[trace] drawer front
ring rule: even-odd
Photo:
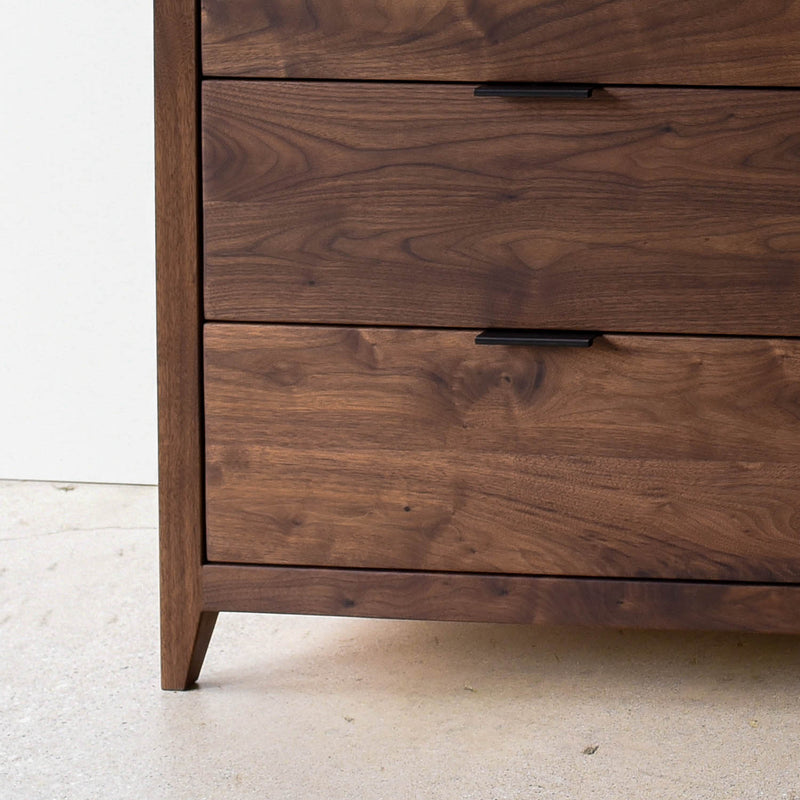
[[[203,156],[206,317],[213,320],[475,327],[597,328],[609,331],[794,335],[800,332],[800,133],[800,92],[608,88],[585,100],[474,98],[471,85],[355,84],[221,81],[205,84],[203,102]]]
[[[710,85],[798,85],[800,81],[800,0],[680,0],[567,0],[558,3],[542,0],[408,0],[202,0],[202,51],[204,72],[209,75],[382,80],[401,79],[432,81],[573,81]]]
[[[791,340],[637,336],[601,336],[590,349],[475,346],[475,332],[212,324],[205,331],[208,556],[211,561],[555,575],[798,582],[800,576],[800,342]]]

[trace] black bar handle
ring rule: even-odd
[[[579,347],[586,348],[591,347],[595,338],[602,335],[599,331],[546,330],[487,329],[475,337],[475,344],[482,345],[514,345],[560,347]]]
[[[535,98],[578,99],[587,99],[591,97],[593,91],[597,86],[589,84],[558,84],[536,83],[488,83],[477,86],[474,91],[474,97]]]

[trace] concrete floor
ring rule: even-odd
[[[138,800],[223,798],[378,799],[659,798],[800,800],[800,637],[603,631],[444,623],[402,622],[221,614],[197,691],[165,694],[158,689],[156,490],[150,487],[0,482],[0,795],[0,799],[131,798]]]

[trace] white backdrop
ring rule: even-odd
[[[0,40],[0,154],[0,474],[0,478],[139,483],[156,483],[156,422],[152,94],[152,12],[150,0],[30,0],[4,4]]]

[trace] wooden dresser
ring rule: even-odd
[[[800,633],[800,109],[800,0],[208,0],[156,0],[157,219],[163,686],[181,690],[197,678],[218,611],[242,611]]]

